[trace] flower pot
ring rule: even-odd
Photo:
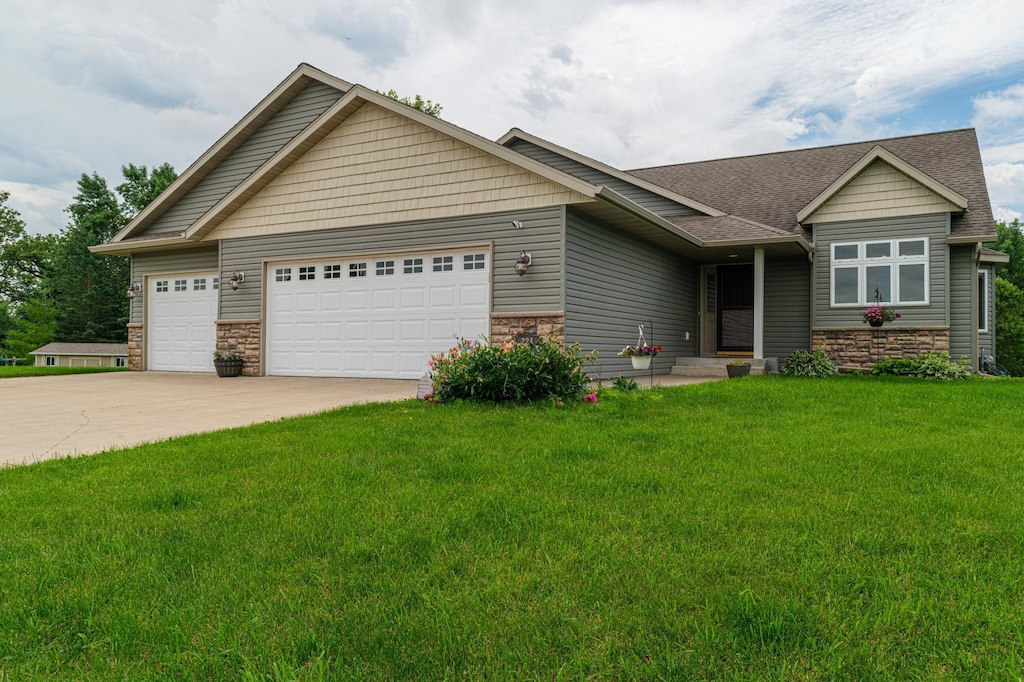
[[[645,370],[650,367],[652,356],[648,355],[642,356],[631,356],[630,358],[634,369]]]
[[[880,319],[872,319],[868,321],[870,326],[878,328],[878,327],[882,327],[884,323],[884,320]]]
[[[241,359],[235,360],[219,359],[215,359],[214,364],[218,377],[236,377],[241,375],[243,363]]]
[[[726,366],[729,378],[736,378],[749,375],[750,374],[751,364],[734,365],[730,364]]]

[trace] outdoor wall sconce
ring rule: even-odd
[[[532,257],[524,251],[521,252],[515,263],[515,270],[518,275],[522,276],[526,274],[532,262]]]
[[[244,282],[245,277],[244,272],[240,271],[234,271],[232,276],[230,280],[230,285],[232,290],[237,290],[240,283]]]
[[[126,293],[129,299],[134,299],[141,292],[142,286],[137,282],[131,284]]]
[[[523,223],[521,221],[517,220],[513,220],[512,223],[513,228],[517,229],[521,229],[523,227]]]

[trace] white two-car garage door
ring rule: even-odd
[[[456,337],[477,338],[487,334],[489,318],[489,253],[465,250],[272,264],[268,265],[267,358],[269,375],[399,378],[416,378],[426,373],[429,356],[445,351],[453,345]]]
[[[209,372],[214,371],[212,354],[215,348],[216,323],[218,306],[218,277],[216,272],[150,276],[146,294],[148,323],[146,337],[148,345],[147,369],[168,371]]]

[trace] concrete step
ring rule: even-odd
[[[727,375],[726,365],[735,359],[741,359],[751,364],[751,374],[756,375],[778,371],[778,358],[755,359],[751,358],[709,357],[677,357],[670,373],[676,375],[694,377],[719,377]]]

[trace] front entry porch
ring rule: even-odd
[[[763,359],[763,332],[764,250],[755,248],[753,262],[710,264],[701,266],[700,301],[700,344],[699,353],[702,358],[744,358]]]

